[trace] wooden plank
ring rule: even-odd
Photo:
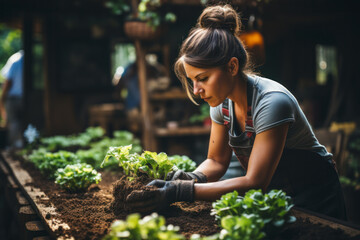
[[[32,239],[35,237],[43,236],[47,234],[46,230],[43,223],[39,221],[30,221],[25,223],[25,232],[26,230],[24,237],[26,239]]]
[[[20,205],[29,205],[29,202],[25,197],[21,191],[17,191],[16,193],[16,197],[17,201],[19,204]]]
[[[30,231],[34,231],[32,232],[39,231],[44,231],[45,229],[43,225],[40,221],[30,221],[25,224],[27,230]]]
[[[18,218],[20,226],[25,226],[25,223],[31,221],[38,221],[39,219],[38,215],[37,214],[30,205],[25,205],[27,206],[21,206],[19,209],[18,214]]]
[[[4,163],[0,161],[0,169],[3,175],[7,176],[8,174],[9,176],[9,172],[7,168],[4,164]]]
[[[42,236],[38,237],[35,237],[31,240],[48,240],[52,239],[48,236]]]
[[[33,186],[33,180],[29,173],[22,168],[19,161],[12,159],[6,151],[1,152],[2,158],[9,167],[11,174],[15,175],[15,180],[18,184],[24,195],[28,200],[38,214],[40,218],[45,224],[50,235],[56,238],[55,231],[61,228],[65,230],[71,229],[68,225],[58,218],[58,214],[55,207],[49,200],[48,196],[43,192],[39,189]],[[72,237],[64,237],[64,239],[75,239]]]
[[[16,184],[12,176],[8,176],[7,179],[8,184],[9,182],[9,187],[14,190],[17,190],[19,188],[18,184]]]
[[[316,224],[320,224],[331,227],[331,228],[336,229],[340,229],[344,231],[347,234],[352,237],[360,235],[360,230],[358,227],[343,221],[333,218],[320,214],[309,211],[304,209],[299,208],[295,208],[292,210],[295,217],[304,219],[308,219],[311,223]]]

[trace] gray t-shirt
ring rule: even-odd
[[[248,91],[252,91],[249,96],[253,95],[252,98],[248,104],[251,106],[252,126],[246,125],[245,131],[257,134],[282,124],[285,123],[290,123],[288,132],[284,148],[306,150],[315,152],[328,159],[332,159],[332,154],[327,152],[326,148],[318,142],[314,134],[310,125],[307,120],[296,99],[284,86],[272,80],[257,76],[248,76]],[[229,144],[232,145],[231,140],[238,137],[239,133],[237,133],[234,121],[233,102],[229,99],[229,112],[230,124],[229,135],[230,139]],[[218,124],[224,124],[224,116],[222,110],[222,103],[216,107],[210,107],[210,113],[211,119]],[[253,141],[243,141],[242,144],[253,144]],[[245,146],[236,146],[239,147],[247,147]]]

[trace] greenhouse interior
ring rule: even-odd
[[[356,42],[360,34],[356,0],[63,0],[1,0],[0,5],[0,240],[100,239],[203,240],[258,240],[360,240],[360,106],[360,78],[358,74],[360,47]]]

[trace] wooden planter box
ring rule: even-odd
[[[17,218],[19,239],[100,239],[107,234],[111,222],[116,218],[108,208],[112,198],[110,183],[119,177],[115,174],[103,174],[104,184],[90,188],[88,192],[80,194],[70,194],[58,189],[54,183],[40,176],[22,162],[11,157],[5,150],[0,157],[0,171],[1,189],[0,196],[4,195],[11,211],[11,215],[0,216],[6,220],[12,218]],[[273,239],[284,239],[360,239],[360,227],[301,209],[295,208],[292,213],[297,217],[296,229],[286,228],[282,235]],[[199,233],[203,235],[211,235],[219,230],[213,218],[209,214],[209,209],[201,206],[211,206],[198,202],[183,205],[181,209],[168,214],[166,218],[167,224],[178,224],[181,217],[185,222],[180,227],[181,233],[188,237],[193,233]],[[312,235],[307,234],[310,228],[314,230],[319,229],[319,232]],[[41,181],[42,184],[48,182],[43,190],[36,187]],[[327,232],[333,234],[335,238],[329,238],[323,234]],[[117,216],[124,220],[127,214]],[[289,232],[298,234],[289,238]]]

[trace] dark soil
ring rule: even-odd
[[[60,218],[70,226],[70,230],[66,230],[60,229],[56,234],[61,235],[73,236],[76,239],[100,239],[108,233],[111,223],[116,219],[126,219],[126,216],[130,213],[124,204],[124,199],[131,190],[142,188],[149,180],[145,178],[141,178],[139,183],[135,181],[129,182],[121,173],[102,171],[102,181],[97,185],[91,185],[86,193],[69,193],[59,188],[54,182],[44,178],[32,164],[22,161],[23,166],[34,179],[34,185],[42,190],[50,199],[57,209]],[[220,231],[215,221],[214,217],[210,215],[211,203],[197,201],[193,203],[175,203],[165,212],[160,214],[166,217],[166,224],[172,224],[180,227],[180,231],[188,238],[193,234],[207,235],[212,235]],[[344,234],[342,230],[338,230],[327,226],[312,224],[306,219],[298,218],[296,222],[286,227],[282,232],[271,239],[276,240],[324,240],[350,240],[360,239],[360,236],[352,238]]]

